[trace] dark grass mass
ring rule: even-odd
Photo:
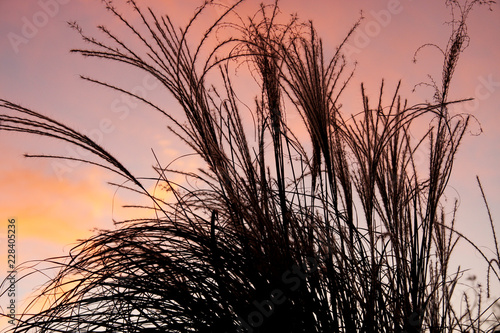
[[[153,76],[170,92],[185,113],[182,119],[139,95],[100,80],[84,77],[90,81],[135,97],[167,117],[171,130],[204,160],[203,169],[179,172],[156,161],[154,181],[170,190],[173,200],[162,200],[146,190],[148,179],[133,176],[116,158],[87,137],[50,118],[1,99],[0,130],[30,133],[64,140],[89,151],[98,159],[86,161],[119,174],[127,181],[128,190],[144,194],[149,199],[156,218],[124,221],[114,230],[103,230],[74,248],[67,257],[47,261],[59,272],[34,301],[52,300],[36,314],[27,309],[14,328],[14,332],[458,332],[494,332],[497,319],[488,312],[490,308],[458,310],[450,300],[463,273],[448,263],[458,240],[465,237],[454,230],[455,214],[444,214],[442,198],[452,171],[454,159],[471,117],[467,115],[449,115],[449,104],[462,102],[448,100],[449,87],[458,59],[468,42],[466,17],[474,6],[491,2],[471,1],[464,3],[446,1],[453,10],[451,37],[445,49],[442,81],[434,84],[434,101],[410,105],[401,97],[399,84],[388,92],[382,82],[377,100],[371,102],[362,86],[359,104],[362,111],[356,114],[341,107],[342,92],[349,83],[353,68],[343,55],[343,48],[360,22],[355,23],[332,56],[327,56],[312,23],[280,14],[277,3],[262,6],[253,18],[237,16],[240,1],[227,8],[195,43],[190,33],[212,2],[202,5],[185,28],[178,29],[169,17],[141,8],[133,1],[127,1],[139,20],[134,24],[110,1],[104,1],[108,11],[128,29],[130,39],[121,39],[103,26],[99,27],[106,41],[87,36],[76,23],[70,24],[91,47],[71,52],[135,66]],[[246,88],[232,83],[235,69],[248,69],[258,88],[253,107],[244,106],[237,94]],[[307,140],[293,133],[297,126],[286,120],[294,111],[307,130]],[[499,279],[498,250],[496,259],[485,258],[490,278]],[[415,151],[425,145],[429,149],[428,164],[416,166]],[[175,174],[183,174],[192,186],[172,182]],[[422,119],[429,125],[422,134]],[[247,119],[254,119],[253,128],[249,128]]]

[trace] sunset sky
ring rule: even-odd
[[[148,98],[152,98],[173,114],[180,112],[166,91],[142,72],[123,65],[69,53],[70,49],[88,47],[76,32],[67,26],[67,21],[76,21],[90,35],[100,36],[94,27],[102,24],[123,32],[123,27],[109,14],[99,0],[0,0],[0,97],[50,116],[81,131],[100,134],[103,146],[137,176],[154,176],[152,148],[162,163],[167,164],[175,158],[191,151],[167,130],[168,120],[135,101],[126,99],[119,93],[82,80],[79,75],[88,76],[129,88],[144,87]],[[112,220],[128,216],[121,206],[131,197],[106,182],[122,180],[107,171],[86,165],[69,165],[59,161],[23,158],[24,153],[76,156],[74,148],[67,143],[23,134],[0,132],[0,279],[5,277],[6,254],[5,239],[8,218],[17,218],[17,250],[19,262],[66,254],[78,239],[90,237],[93,228],[113,228]],[[354,77],[342,100],[345,108],[360,109],[360,83],[364,82],[368,95],[377,100],[381,79],[385,80],[387,95],[391,95],[398,82],[402,80],[401,94],[413,103],[432,99],[432,90],[422,87],[412,92],[414,86],[422,81],[429,82],[428,73],[439,83],[443,58],[436,48],[425,48],[420,52],[416,64],[412,62],[414,52],[424,43],[434,43],[445,48],[451,27],[443,23],[451,19],[444,1],[381,0],[373,1],[281,0],[280,5],[283,14],[297,13],[302,20],[312,19],[325,45],[326,52],[330,54],[360,16],[361,9],[365,18],[349,45],[351,60],[359,61]],[[496,225],[500,231],[500,130],[500,4],[494,4],[490,12],[486,6],[472,12],[468,23],[471,42],[461,58],[452,85],[451,98],[476,98],[461,107],[462,112],[469,112],[476,118],[460,149],[446,197],[452,202],[456,196],[460,201],[457,228],[485,249],[494,247],[487,216],[476,181],[476,174],[481,178]],[[139,1],[139,4],[151,4],[159,14],[169,14],[177,26],[184,26],[201,1],[174,0]],[[471,248],[462,243],[456,254],[455,262],[465,267],[479,260]],[[19,285],[23,296],[44,279],[39,276]],[[261,1],[248,0],[241,10],[246,16],[255,13]],[[196,168],[195,158],[183,158],[175,165],[180,169]],[[220,12],[214,8],[206,12],[214,17]],[[226,5],[233,1],[221,0]]]

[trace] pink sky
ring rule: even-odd
[[[152,147],[164,164],[189,151],[166,128],[167,122],[155,112],[132,101],[127,105],[120,94],[78,79],[80,74],[115,83],[130,89],[139,86],[147,86],[147,95],[175,113],[180,111],[164,90],[148,81],[145,74],[121,65],[68,53],[71,48],[83,48],[87,46],[65,22],[76,20],[88,33],[95,33],[94,27],[99,24],[115,26],[99,0],[0,0],[0,97],[44,113],[78,129],[90,132],[99,130],[103,120],[113,128],[102,135],[102,144],[136,175],[152,175]],[[53,140],[25,135],[0,132],[0,149],[2,155],[0,169],[0,244],[4,244],[7,219],[15,216],[18,221],[18,254],[21,261],[65,254],[78,239],[90,236],[93,227],[112,228],[111,218],[123,215],[120,205],[128,196],[120,192],[115,196],[115,189],[105,182],[120,180],[113,175],[93,167],[78,165],[59,173],[55,172],[53,161],[22,158],[23,153],[71,154],[72,147]],[[416,64],[411,63],[414,51],[423,43],[436,43],[444,47],[450,32],[449,27],[442,23],[450,18],[443,1],[429,0],[420,1],[404,0],[371,1],[281,0],[282,13],[297,12],[302,19],[312,19],[323,40],[327,51],[337,45],[363,10],[365,19],[352,43],[353,59],[360,61],[355,76],[343,100],[345,107],[359,108],[359,84],[363,81],[372,99],[376,100],[381,79],[385,79],[388,96],[399,80],[403,79],[402,94],[414,102],[432,98],[432,92],[423,89],[411,92],[414,85],[427,79],[427,74],[434,75],[439,82],[442,59],[435,49],[429,48],[422,51]],[[491,248],[492,242],[486,214],[475,179],[475,175],[480,175],[499,231],[500,203],[500,132],[496,129],[500,123],[500,6],[495,4],[492,11],[480,7],[472,13],[469,22],[470,46],[461,57],[452,86],[452,98],[476,97],[477,103],[463,106],[481,122],[483,133],[479,136],[467,135],[461,148],[447,195],[451,202],[458,194],[461,202],[457,223],[458,228],[477,242]],[[200,1],[148,1],[170,15],[179,26],[184,24]],[[468,247],[460,250],[459,257],[465,267],[477,258]],[[180,161],[176,166],[184,168],[194,167],[197,160],[188,158]],[[4,278],[5,250],[0,251],[0,278]],[[115,105],[126,106],[130,112],[126,115],[112,110]],[[249,0],[243,7],[255,9],[260,1]],[[22,286],[24,294],[38,281],[31,280]],[[12,33],[25,38],[21,43],[12,42]],[[26,24],[38,23],[37,31],[29,31]],[[474,125],[470,128],[477,132],[478,126]]]

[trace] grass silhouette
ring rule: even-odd
[[[104,1],[109,12],[128,28],[131,40],[123,41],[102,25],[99,30],[112,41],[108,44],[86,35],[76,23],[71,24],[92,48],[71,50],[84,56],[108,59],[140,68],[156,78],[173,95],[185,113],[185,123],[139,95],[90,77],[84,79],[133,96],[163,114],[171,123],[170,129],[202,158],[206,167],[195,172],[175,170],[156,161],[157,182],[171,191],[174,201],[161,200],[145,189],[144,180],[133,175],[106,150],[82,134],[50,118],[1,99],[0,130],[30,133],[64,140],[91,152],[100,162],[86,161],[122,175],[131,185],[125,188],[148,196],[157,218],[125,221],[116,230],[102,231],[72,249],[68,257],[48,260],[59,272],[34,301],[52,299],[39,313],[22,315],[14,331],[241,332],[493,332],[494,326],[486,322],[488,309],[458,313],[450,301],[462,274],[448,263],[459,239],[467,238],[454,230],[454,216],[448,221],[440,203],[452,171],[454,159],[470,120],[468,115],[449,115],[448,105],[464,101],[448,101],[449,86],[459,57],[467,44],[466,17],[473,7],[490,1],[447,2],[454,10],[452,35],[445,49],[442,82],[435,86],[434,102],[409,105],[400,95],[400,85],[388,94],[382,82],[378,100],[372,103],[361,86],[362,113],[351,115],[340,108],[341,95],[352,76],[342,49],[360,22],[356,22],[331,58],[327,58],[312,22],[302,23],[296,16],[283,24],[277,4],[265,5],[250,19],[231,20],[242,0],[227,8],[193,47],[188,33],[210,3],[201,6],[184,29],[177,29],[169,16],[159,16],[151,10],[143,10],[132,0],[131,5],[143,26],[137,28],[109,1]],[[255,140],[250,140],[238,92],[231,78],[235,66],[246,65],[260,86],[253,110]],[[286,116],[298,111],[311,142],[300,142]],[[414,160],[416,150],[423,145],[429,146],[429,163],[424,170],[418,170]],[[413,137],[416,120],[428,119],[429,129],[419,139]],[[499,279],[499,259],[487,259],[489,275]],[[174,174],[181,174],[198,184],[191,187],[171,181]],[[232,36],[211,45],[211,37],[222,29]],[[60,156],[28,155],[32,157],[65,158]],[[217,76],[217,85],[207,82]]]

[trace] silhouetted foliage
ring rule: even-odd
[[[327,57],[312,23],[304,23],[295,17],[283,24],[277,4],[262,6],[257,16],[239,21],[230,19],[241,1],[229,8],[209,28],[195,47],[188,43],[190,29],[211,3],[203,4],[186,27],[178,30],[169,16],[161,16],[128,0],[143,24],[141,32],[109,1],[105,1],[107,9],[129,29],[131,40],[121,40],[105,27],[99,28],[112,42],[102,42],[86,35],[78,25],[71,24],[92,47],[72,51],[85,56],[108,59],[140,68],[155,77],[175,98],[185,113],[185,122],[137,94],[89,77],[84,79],[132,95],[163,114],[170,122],[172,131],[202,158],[206,167],[192,172],[176,170],[156,162],[157,182],[170,190],[175,200],[163,201],[147,191],[143,180],[131,174],[119,161],[89,138],[52,119],[2,99],[0,105],[6,112],[0,115],[0,130],[33,133],[71,142],[95,154],[103,162],[92,162],[119,174],[132,184],[128,189],[148,196],[157,218],[123,221],[116,230],[102,231],[71,250],[70,256],[50,262],[60,271],[35,301],[52,300],[40,313],[22,316],[15,331],[243,332],[464,332],[476,329],[482,318],[456,312],[450,301],[462,272],[449,267],[449,258],[461,235],[454,231],[454,216],[447,221],[440,202],[452,171],[453,161],[470,120],[467,115],[450,115],[448,97],[449,85],[460,54],[467,44],[465,20],[472,7],[484,1],[471,1],[460,7],[457,2],[448,2],[460,15],[455,14],[452,35],[445,51],[442,83],[436,87],[435,102],[410,105],[400,96],[400,84],[389,95],[383,82],[377,102],[370,101],[362,86],[359,114],[340,108],[341,95],[353,74],[343,54],[344,45],[360,22],[356,23],[331,57]],[[238,96],[239,87],[232,84],[232,70],[245,63],[260,87],[252,112],[256,126],[251,130],[244,121],[248,117]],[[298,111],[311,141],[300,143],[286,117]],[[414,159],[416,150],[423,145],[429,146],[429,165],[417,170]],[[429,119],[429,130],[416,140],[411,134],[416,119]],[[171,175],[184,174],[196,187],[173,183]],[[221,29],[230,36],[214,45],[211,36]],[[489,272],[498,278],[498,260],[489,262]],[[256,132],[255,140],[248,139],[250,130]],[[208,83],[217,76],[220,81]]]

